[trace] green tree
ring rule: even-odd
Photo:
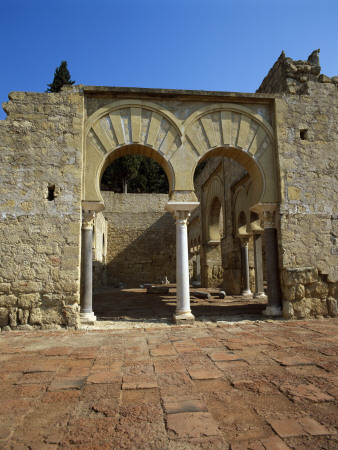
[[[55,93],[60,92],[61,88],[65,85],[72,85],[76,82],[71,80],[71,77],[67,67],[67,62],[62,60],[60,66],[56,68],[54,75],[54,78],[52,83],[47,85],[48,87],[47,92],[51,92]]]
[[[109,166],[107,168],[102,177],[101,184],[101,189],[119,192],[142,193],[168,193],[169,188],[167,176],[160,165],[150,158],[140,155],[128,155],[117,159]]]
[[[102,178],[101,183],[107,185],[109,189],[121,191],[121,189],[124,194],[128,192],[128,182],[137,176],[141,161],[141,157],[138,155],[126,155],[128,156],[121,157],[114,161],[106,170]],[[118,187],[119,184],[122,189]]]

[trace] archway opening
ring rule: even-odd
[[[102,170],[102,176],[100,182],[101,194],[106,208],[96,218],[103,216],[106,222],[105,242],[106,246],[104,277],[98,284],[94,285],[93,308],[98,317],[134,317],[138,314],[149,314],[144,303],[144,289],[140,288],[147,284],[161,284],[165,279],[174,282],[176,274],[175,239],[175,224],[171,214],[164,209],[168,201],[169,181],[165,170],[157,161],[143,154],[132,153],[118,158],[109,157],[111,163]],[[104,287],[109,290],[113,289],[116,301],[112,303],[112,296],[108,298],[101,292]],[[171,306],[170,316],[173,312],[174,306]],[[132,288],[134,295],[129,297]],[[129,298],[124,302],[123,297]],[[149,302],[153,300],[148,296]]]
[[[219,148],[210,151],[203,156],[196,168],[194,178],[195,192],[200,202],[200,208],[192,214],[189,226],[189,236],[200,232],[202,239],[200,253],[201,275],[201,287],[209,290],[218,287],[225,291],[231,299],[228,304],[238,303],[238,313],[245,311],[256,314],[261,314],[266,305],[266,300],[254,300],[252,295],[245,298],[241,296],[243,292],[242,249],[241,251],[242,238],[248,240],[249,269],[252,292],[255,293],[255,270],[253,228],[259,229],[260,219],[258,215],[250,212],[250,207],[258,202],[264,192],[264,180],[261,170],[251,156],[246,155],[241,149]],[[222,275],[221,282],[218,286],[213,283],[216,264],[214,254],[217,247],[219,248],[219,271]],[[200,231],[193,227],[194,223],[200,223]]]

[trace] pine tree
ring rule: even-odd
[[[67,62],[62,60],[60,66],[56,68],[53,81],[51,84],[48,84],[48,88],[46,92],[51,92],[55,93],[60,92],[61,88],[65,85],[72,85],[76,82],[71,80],[71,77],[67,67]]]

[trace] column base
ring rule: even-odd
[[[91,313],[80,313],[80,324],[93,325],[94,325],[95,321],[96,321],[96,317],[93,312],[89,312]]]
[[[251,291],[249,290],[244,290],[243,292],[242,290],[241,296],[251,296],[253,295]]]
[[[259,299],[267,299],[267,295],[263,292],[257,292],[256,294],[255,292],[253,297],[256,299],[256,298]]]
[[[174,323],[178,325],[185,324],[194,324],[195,318],[193,314],[189,311],[190,312],[183,312],[174,314],[173,317]]]
[[[282,311],[281,307],[277,306],[267,306],[265,310],[263,312],[264,315],[269,316],[282,316]]]

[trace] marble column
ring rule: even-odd
[[[178,210],[173,213],[176,223],[176,283],[177,297],[176,312],[174,316],[174,323],[185,323],[194,321],[194,317],[191,312],[190,305],[189,274],[188,244],[187,225],[187,220],[190,215],[189,211]]]
[[[240,238],[241,246],[241,255],[242,273],[243,289],[241,295],[243,296],[247,296],[252,295],[252,293],[250,289],[249,270],[248,246],[249,239],[250,238]]]
[[[266,297],[264,292],[263,279],[263,269],[262,246],[262,234],[257,232],[253,234],[254,244],[254,253],[255,275],[255,291],[254,298],[262,298]]]
[[[81,263],[81,289],[80,312],[80,322],[86,324],[91,324],[95,322],[96,318],[92,309],[92,256],[93,234],[93,222],[95,215],[95,211],[83,210],[82,233]]]
[[[277,231],[275,225],[275,210],[267,210],[263,212],[264,224],[264,232],[266,256],[267,280],[267,284],[268,304],[263,314],[271,316],[282,315],[281,302],[281,293],[278,258],[278,254]]]

